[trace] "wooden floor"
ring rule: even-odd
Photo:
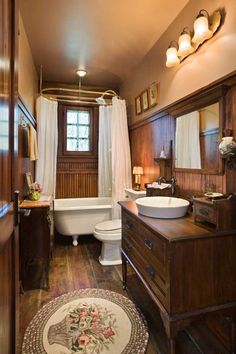
[[[165,333],[158,312],[154,310],[154,306],[148,296],[144,291],[138,279],[130,268],[128,280],[128,288],[126,293],[122,288],[121,266],[110,267],[103,267],[99,264],[98,259],[100,248],[100,243],[92,237],[83,236],[79,239],[79,243],[78,247],[72,246],[70,238],[56,240],[50,267],[50,291],[38,290],[34,290],[28,291],[21,295],[20,318],[20,341],[22,342],[24,333],[29,323],[36,313],[45,303],[62,294],[74,290],[86,288],[103,288],[118,292],[134,300],[145,315],[147,320],[150,333],[150,337],[147,350],[147,354],[167,354],[167,343]],[[229,348],[229,339],[230,327],[227,320],[215,316],[205,320],[201,320],[196,322],[185,331],[179,333],[177,341],[177,354],[225,354],[230,353]]]

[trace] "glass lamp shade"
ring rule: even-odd
[[[213,33],[209,28],[208,18],[202,15],[195,20],[194,25],[194,35],[192,39],[192,42],[196,44],[198,44],[202,43],[213,36]]]
[[[166,54],[167,59],[166,61],[166,65],[168,68],[171,67],[178,65],[180,62],[180,58],[179,60],[177,53],[177,49],[175,47],[171,47],[167,49]]]
[[[86,70],[82,69],[77,70],[76,72],[79,77],[83,77],[87,74]]]
[[[189,34],[187,33],[183,33],[179,38],[178,45],[179,43],[178,56],[183,57],[181,56],[186,56],[194,52],[194,49],[191,44],[191,39]]]
[[[133,169],[133,174],[136,175],[143,175],[143,168],[140,166],[134,166]]]

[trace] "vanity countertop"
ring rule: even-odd
[[[214,237],[227,234],[235,234],[235,230],[230,231],[218,232],[212,231],[194,223],[194,219],[192,214],[187,214],[185,217],[173,219],[162,219],[147,217],[140,214],[138,212],[136,204],[134,201],[126,201],[124,202],[119,202],[122,208],[138,219],[151,229],[159,234],[164,237],[167,241],[172,242],[188,239],[195,238],[203,238]]]
[[[25,209],[41,208],[45,207],[46,208],[50,207],[52,202],[53,198],[52,196],[45,195],[41,195],[40,199],[38,201],[34,201],[26,199],[22,201],[19,207]]]

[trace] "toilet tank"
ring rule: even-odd
[[[135,200],[139,198],[147,196],[146,195],[146,191],[145,190],[141,191],[143,190],[139,191],[136,191],[132,189],[125,189],[126,195],[128,200]]]

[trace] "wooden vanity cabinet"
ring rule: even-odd
[[[50,224],[50,206],[51,202],[42,202],[38,201],[36,202],[24,201],[20,206],[22,212],[20,224],[20,278],[23,291],[33,289],[40,289],[48,290],[49,282],[48,278],[49,274],[49,265],[51,249]]]
[[[133,267],[151,297],[159,309],[169,341],[169,350],[171,354],[175,353],[175,339],[179,330],[183,329],[196,319],[213,312],[221,312],[234,319],[236,312],[236,232],[218,233],[208,230],[194,223],[192,216],[188,216],[178,219],[156,219],[143,216],[138,214],[135,202],[120,202],[122,209],[122,241],[123,275],[124,288],[127,281],[127,262]],[[231,343],[233,349],[235,344]]]

